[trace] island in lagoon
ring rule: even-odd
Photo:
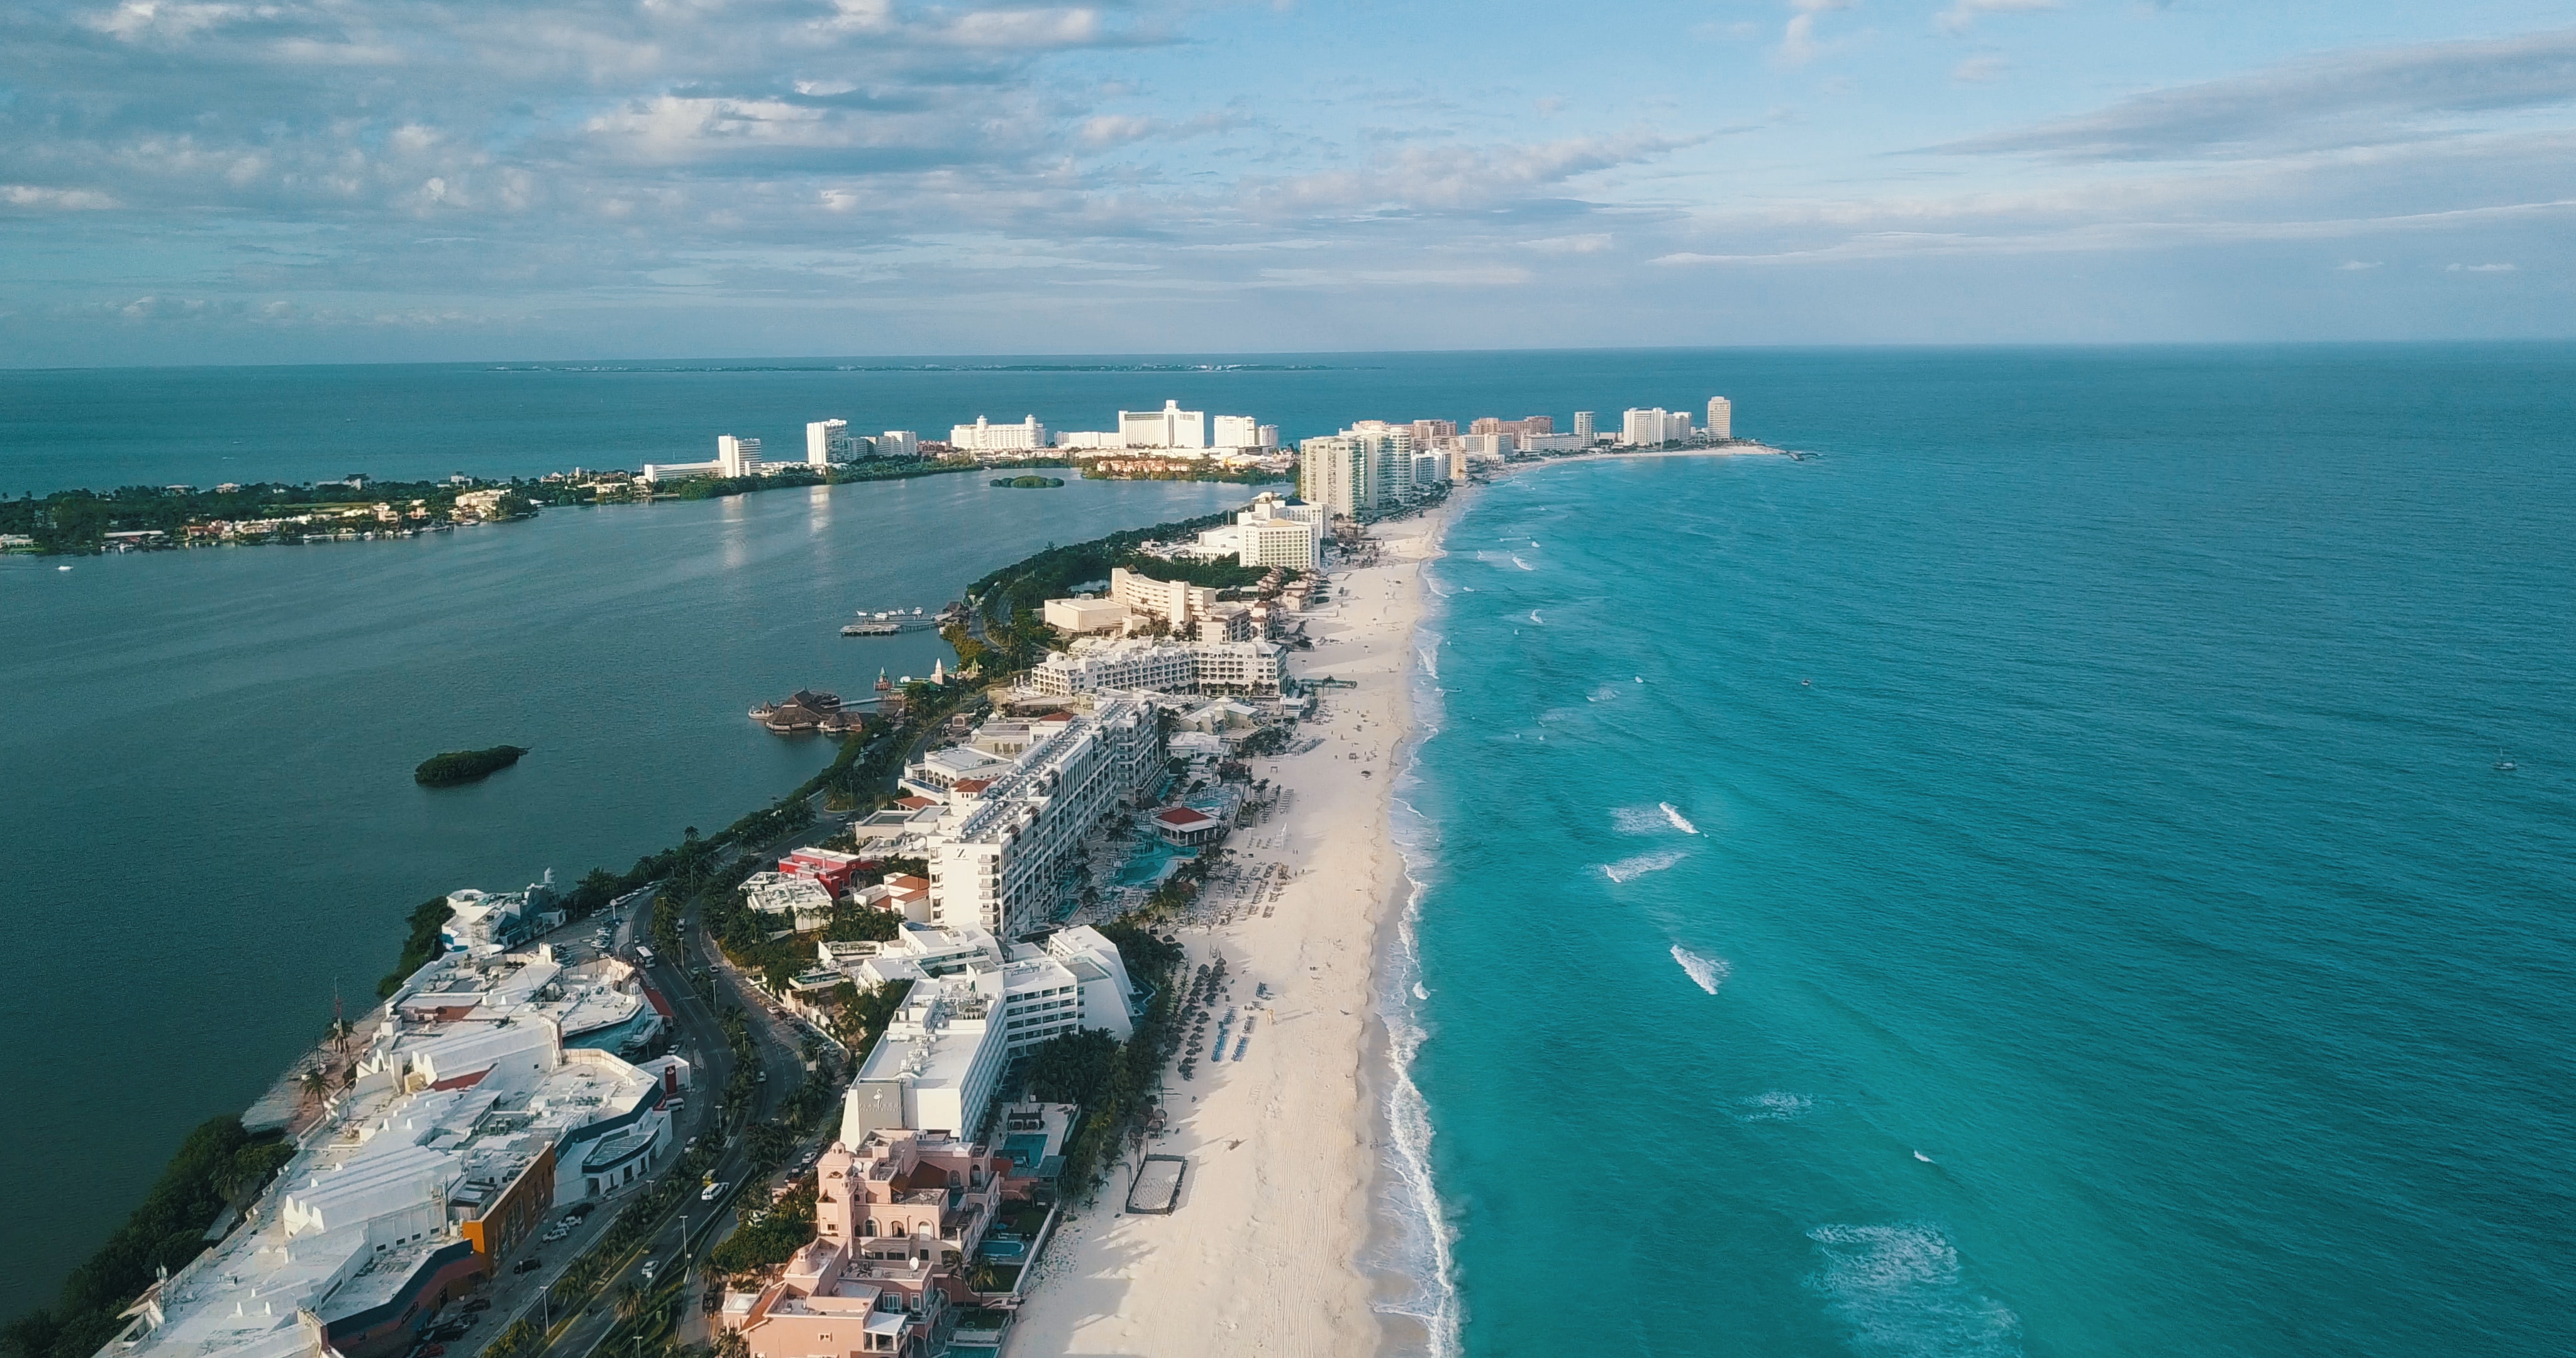
[[[1015,478],[996,478],[989,483],[995,488],[1059,488],[1066,483],[1060,478],[1035,475],[1023,475]]]
[[[456,786],[479,781],[518,762],[529,751],[528,747],[502,745],[483,749],[440,753],[422,762],[415,769],[415,781],[423,786],[436,787]]]

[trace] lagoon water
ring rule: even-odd
[[[867,697],[881,667],[918,676],[949,651],[934,633],[846,640],[836,630],[858,606],[939,608],[985,571],[1041,546],[1203,513],[1243,498],[1236,485],[1070,482],[1059,490],[1007,490],[961,474],[683,503],[548,511],[536,520],[401,541],[209,550],[54,562],[0,560],[1,838],[0,910],[20,941],[0,992],[0,1049],[10,1053],[13,1094],[0,1160],[12,1207],[0,1232],[0,1315],[49,1301],[66,1270],[122,1219],[189,1126],[248,1105],[329,1020],[334,989],[362,1014],[398,953],[409,908],[453,887],[515,888],[550,868],[567,881],[595,866],[624,867],[696,826],[712,831],[792,788],[831,756],[827,741],[772,736],[746,719],[747,707],[807,685]],[[505,743],[534,747],[520,764],[468,788],[421,789],[409,773],[429,753]]]
[[[1168,397],[1317,434],[1356,417],[1511,415],[1735,398],[1738,430],[1821,456],[1550,467],[1483,491],[1434,572],[1430,738],[1405,786],[1419,866],[1418,968],[1390,988],[1415,1049],[1466,1352],[1804,1355],[2561,1353],[2571,1293],[2576,783],[2576,350],[2563,345],[2391,349],[1375,355],[1184,365],[643,365],[0,374],[0,488],[509,472],[692,456],[725,429],[791,445],[806,418],[933,428],[977,412],[1083,429]],[[188,1124],[244,1105],[328,1015],[332,979],[363,1004],[412,904],[444,888],[617,863],[775,796],[825,756],[743,720],[753,698],[928,667],[935,641],[842,641],[831,626],[860,604],[932,605],[1026,550],[1239,500],[1237,487],[1075,485],[1028,493],[946,478],[545,517],[420,541],[0,564],[0,839],[12,853],[0,900],[22,943],[0,1006],[16,1096],[0,1155],[0,1316],[39,1302],[133,1199]],[[506,741],[538,752],[480,787],[426,794],[407,773],[429,751]]]
[[[1434,722],[1403,793],[1419,812],[1419,969],[1391,987],[1426,1036],[1414,1055],[1471,1354],[2274,1355],[2564,1355],[2576,1312],[2576,988],[2576,368],[2565,354],[2437,351],[1855,359],[1848,401],[1802,409],[1787,442],[1822,457],[1604,463],[1537,470],[1491,488],[1455,523],[1436,571]]]

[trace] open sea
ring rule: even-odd
[[[902,363],[630,364],[0,373],[0,490],[346,475],[508,474],[703,456],[724,431],[795,448],[809,418],[935,431],[979,413],[1082,430],[1168,398],[1314,435],[1359,417],[1460,419],[1735,400],[1737,432],[1815,455],[1544,467],[1480,492],[1451,528],[1416,681],[1425,720],[1398,827],[1421,885],[1386,991],[1400,1067],[1388,1266],[1420,1280],[1408,1308],[1470,1355],[2565,1355],[2576,1293],[2576,346],[2090,350],[1520,353]],[[545,516],[415,541],[0,563],[0,905],[20,945],[0,1005],[14,1098],[0,1149],[0,1320],[40,1303],[143,1191],[188,1125],[247,1104],[327,1019],[333,986],[363,1006],[420,899],[631,858],[767,801],[826,757],[743,719],[753,699],[928,669],[936,640],[842,641],[832,627],[858,606],[938,606],[980,572],[1035,549],[1240,501],[1242,487],[1084,484],[1021,492],[952,477]],[[407,775],[431,751],[507,741],[537,752],[479,787],[428,793]]]
[[[1820,361],[1793,414],[1754,381],[1732,381],[1740,425],[1817,456],[1600,463],[1535,470],[1484,491],[1449,531],[1421,677],[1431,733],[1401,791],[1421,895],[1391,997],[1430,1133],[1399,1107],[1407,1170],[1427,1166],[1446,1240],[1409,1236],[1411,1272],[1448,1257],[1456,1291],[1425,1287],[1407,1309],[1455,1324],[1467,1354],[2010,1355],[2568,1355],[2576,1344],[2576,362],[2565,349],[1853,356]]]

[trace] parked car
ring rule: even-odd
[[[477,1297],[463,1304],[462,1310],[469,1313],[486,1311],[490,1309],[493,1303],[489,1297]]]
[[[523,1274],[537,1270],[543,1266],[543,1261],[540,1257],[531,1256],[520,1260],[513,1266],[513,1272],[517,1274]]]
[[[416,1358],[442,1358],[446,1351],[445,1345],[441,1343],[433,1343],[423,1347],[416,1351]]]

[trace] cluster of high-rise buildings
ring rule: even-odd
[[[1251,458],[1278,448],[1278,429],[1247,415],[1217,415],[1211,419],[1206,412],[1182,410],[1176,400],[1167,400],[1162,410],[1118,411],[1115,429],[1103,431],[1070,431],[1054,434],[1051,445],[1060,449],[1098,452],[1123,451],[1178,456],[1228,454]],[[1038,429],[1032,416],[1027,424]],[[1046,446],[1043,441],[1028,446]]]
[[[1360,421],[1334,434],[1300,441],[1300,497],[1337,517],[1394,509],[1464,475],[1474,463],[1587,451],[1602,446],[1650,448],[1731,438],[1731,402],[1723,396],[1709,399],[1706,426],[1695,432],[1690,412],[1645,407],[1625,410],[1616,433],[1599,429],[1596,411],[1575,411],[1570,432],[1558,432],[1553,415],[1474,418],[1463,433],[1455,420]]]
[[[728,434],[717,437],[717,456],[710,461],[683,463],[646,463],[641,476],[646,483],[703,477],[740,478],[772,474],[794,467],[824,468],[836,464],[879,458],[909,459],[920,456],[921,440],[915,431],[889,430],[873,437],[851,433],[845,419],[833,418],[806,425],[806,449],[802,461],[774,461],[763,458],[761,440]]]

